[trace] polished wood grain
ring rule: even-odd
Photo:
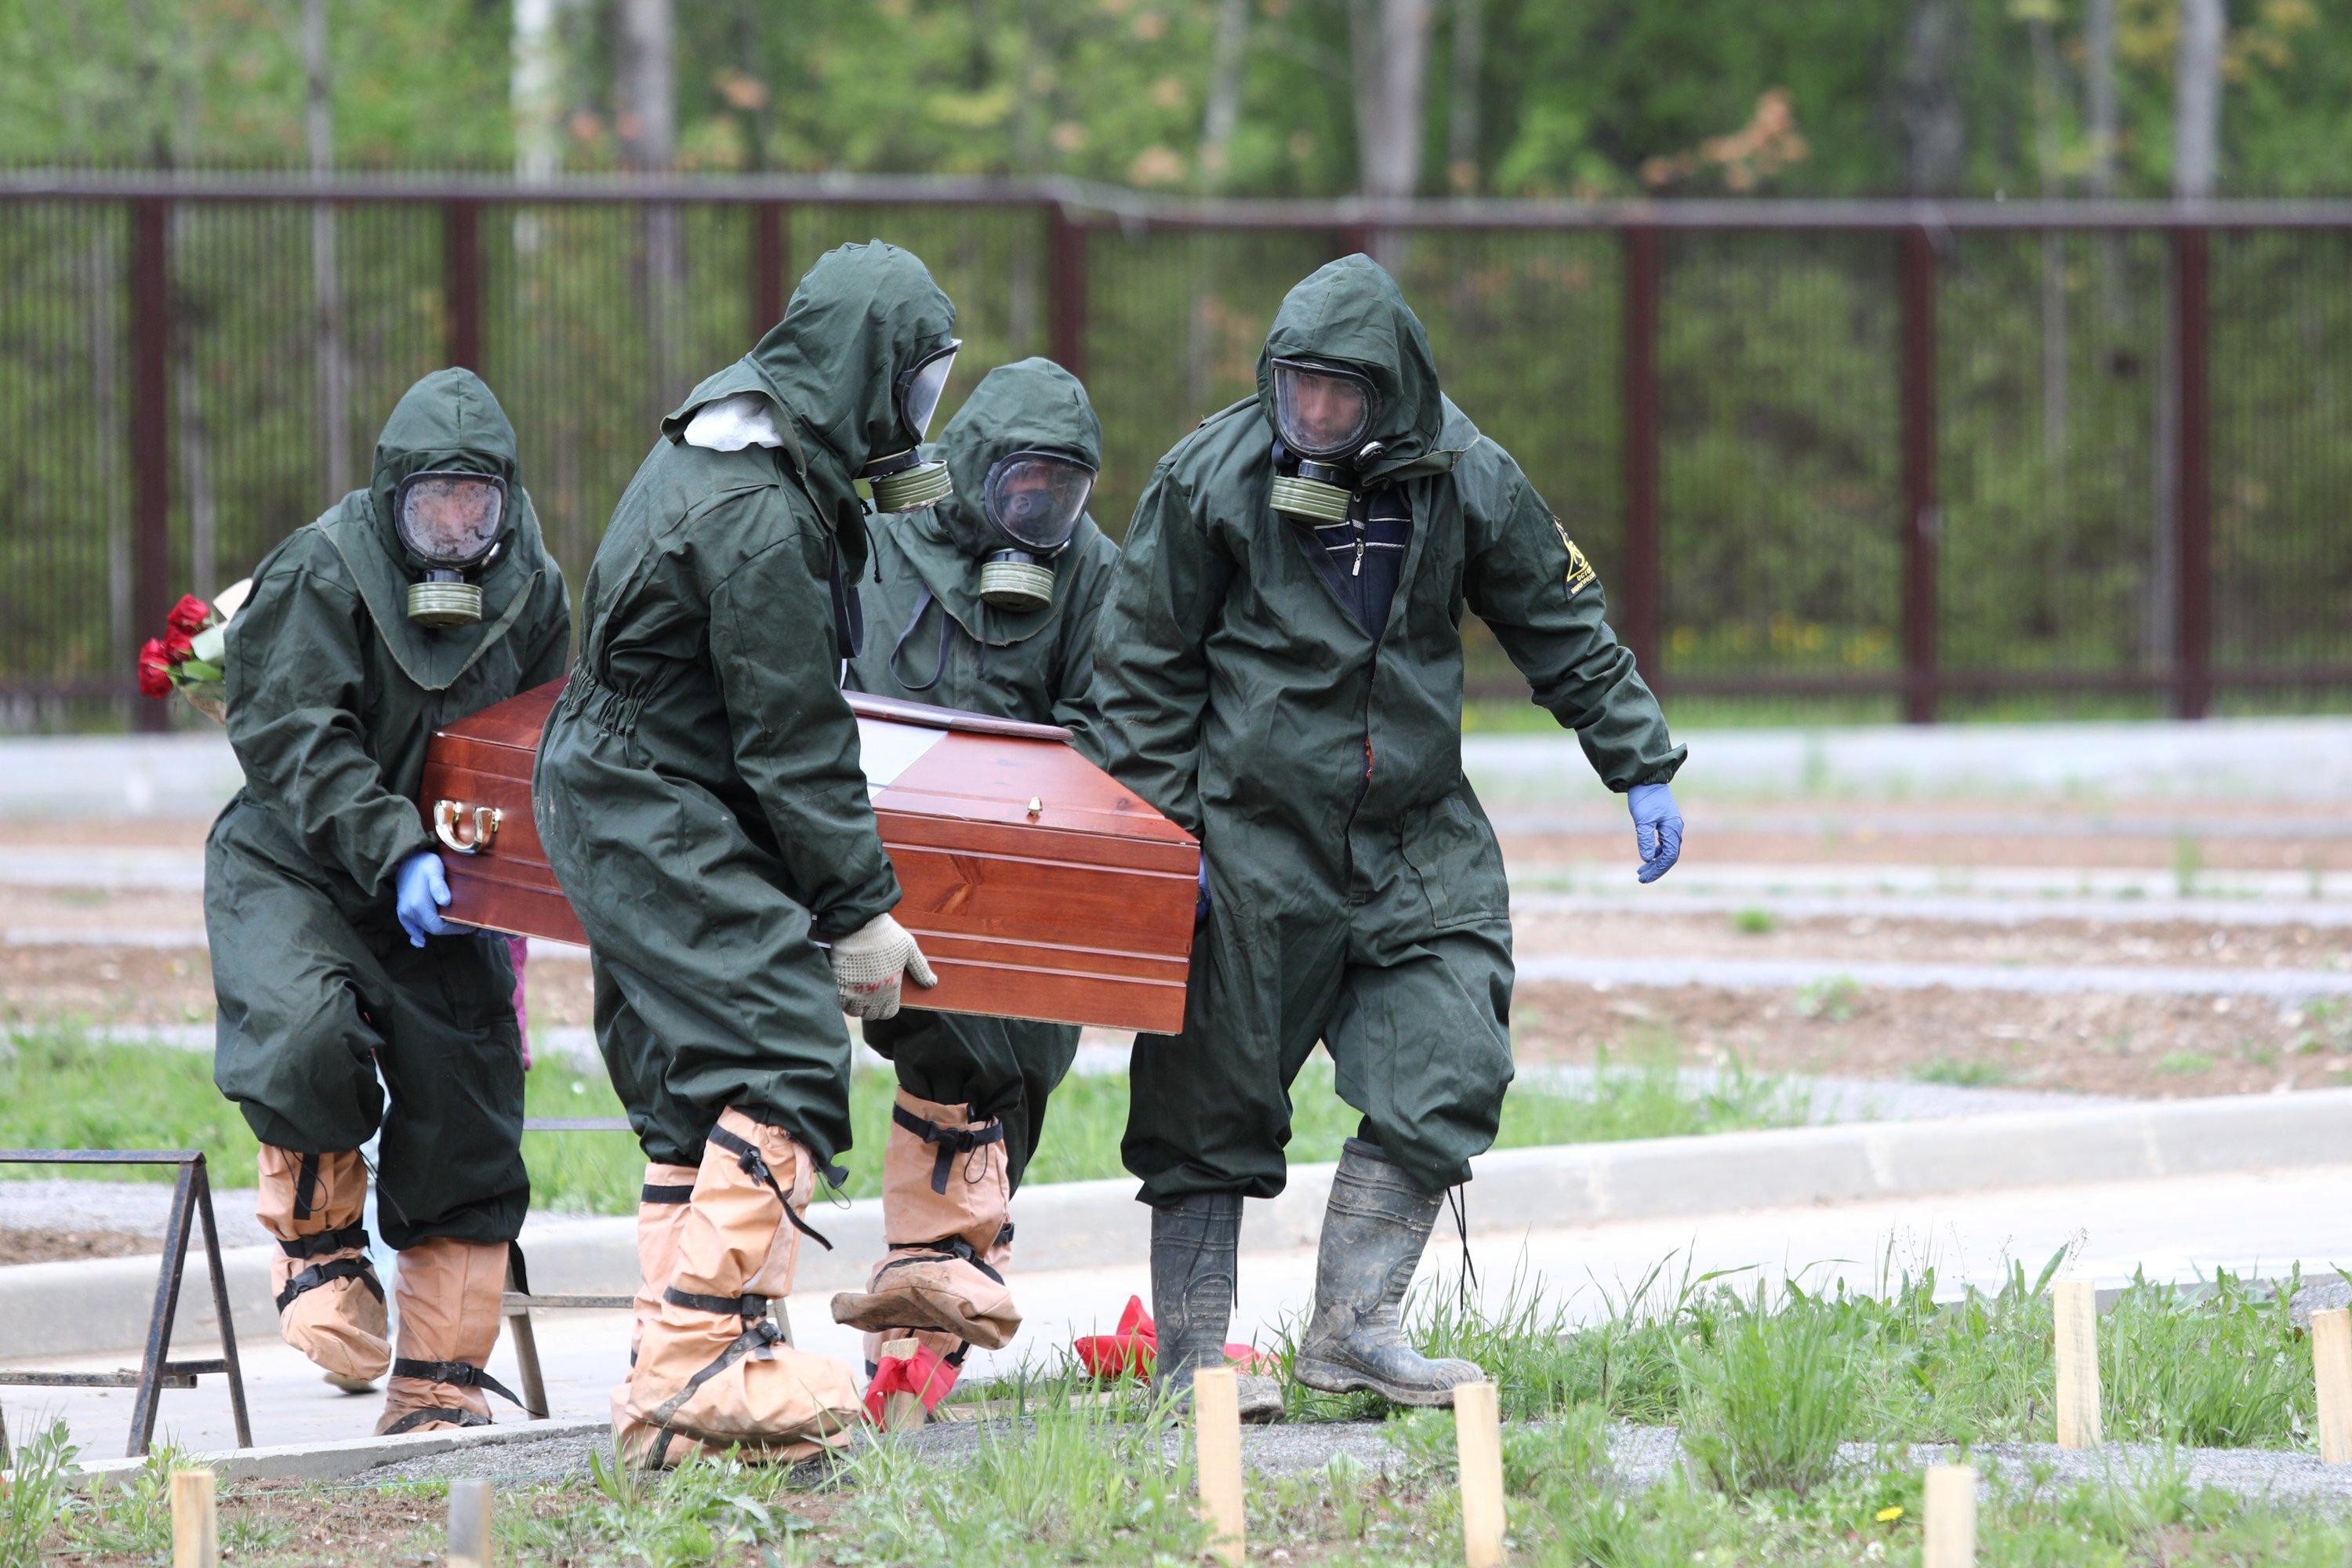
[[[860,719],[947,732],[874,798],[877,826],[903,889],[896,916],[917,938],[940,980],[938,988],[909,995],[931,1010],[1044,1019],[1165,1033],[1181,1028],[1200,852],[1191,837],[1072,750],[1066,731],[849,693]],[[500,931],[583,943],[586,937],[553,877],[531,817],[530,775],[540,735],[562,688],[560,681],[532,689],[435,733],[419,805],[429,826],[438,800],[498,808],[501,823],[490,850],[475,856],[445,854],[452,891],[449,918]]]

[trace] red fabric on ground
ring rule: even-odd
[[[961,1371],[930,1348],[919,1342],[911,1357],[883,1357],[869,1384],[865,1402],[869,1419],[880,1426],[887,1400],[893,1394],[908,1393],[920,1398],[927,1412],[933,1412],[952,1389]]]
[[[1104,1380],[1126,1378],[1148,1382],[1157,1359],[1156,1327],[1139,1297],[1131,1297],[1113,1334],[1081,1336],[1075,1342],[1075,1353],[1091,1376]],[[1275,1358],[1262,1355],[1250,1346],[1228,1342],[1223,1347],[1227,1360],[1241,1370],[1253,1370]]]

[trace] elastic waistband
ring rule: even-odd
[[[560,704],[560,710],[616,737],[627,737],[635,732],[645,700],[644,693],[623,693],[606,686],[584,668],[575,668],[571,675]]]

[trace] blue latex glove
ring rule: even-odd
[[[427,936],[458,935],[462,929],[446,921],[439,911],[451,899],[441,858],[432,850],[418,850],[403,861],[395,871],[395,908],[399,922],[415,947],[423,948]]]
[[[1684,820],[1667,785],[1664,784],[1636,785],[1628,792],[1629,808],[1636,827],[1637,847],[1643,862],[1637,879],[1643,884],[1653,883],[1671,870],[1678,859],[1684,834]]]
[[[1206,919],[1212,907],[1212,900],[1206,871],[1205,858],[1199,864],[1195,917],[1196,924]]]

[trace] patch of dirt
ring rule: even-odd
[[[27,1020],[77,1019],[101,1024],[182,1025],[209,1021],[215,1005],[207,954],[200,938],[185,948],[164,949],[98,944],[18,946],[0,944],[0,1017]]]
[[[1764,828],[1710,829],[1703,813],[1694,812],[1685,858],[1703,856],[1706,864],[2000,866],[2173,869],[2180,864],[2183,842],[2173,835],[2116,832],[2064,837],[2049,835],[1878,829],[1866,824],[1845,831],[1785,831]],[[2195,837],[2196,865],[2217,870],[2341,871],[2352,868],[2352,833],[2318,832],[2283,837]],[[1559,861],[1635,861],[1631,824],[1625,823],[1587,831],[1503,833],[1507,862],[1523,869]]]
[[[376,1568],[421,1568],[442,1562],[446,1540],[446,1505],[438,1496],[368,1487],[322,1488],[297,1482],[247,1482],[222,1483],[216,1505],[224,1561],[252,1568],[321,1564],[370,1564]],[[39,1561],[79,1568],[144,1568],[162,1560],[153,1551],[74,1549],[55,1536]]]
[[[1604,1049],[1618,1059],[1665,1048],[1687,1065],[1719,1066],[1737,1061],[1757,1071],[2035,1089],[2158,1099],[2352,1086],[2352,1010],[2319,1005],[2297,1008],[2259,999],[2083,994],[2044,996],[1932,988],[1899,991],[1832,985],[1798,992],[1521,984],[1513,1007],[1517,1049],[1524,1061],[1588,1063]]]
[[[73,846],[202,849],[214,821],[211,817],[191,818],[125,816],[75,818],[21,817],[0,820],[0,847],[47,849]]]
[[[1771,919],[1766,931],[1744,930],[1738,918],[1709,913],[1653,913],[1612,909],[1594,913],[1520,912],[1514,914],[1514,943],[1519,952],[1601,957],[1730,958],[1979,963],[1990,964],[2160,966],[2212,968],[2328,969],[2352,968],[2352,928],[2300,926],[2218,926],[2185,921],[2040,920],[2013,924],[1873,917]]]
[[[35,1226],[0,1229],[0,1266],[66,1260],[159,1255],[162,1246],[156,1237],[119,1231],[98,1229],[66,1229]]]
[[[69,1019],[106,1025],[184,1025],[207,1023],[214,1016],[215,1004],[207,953],[200,941],[187,948],[162,949],[98,944],[0,946],[0,1018],[33,1021]],[[586,1026],[593,1021],[593,987],[585,957],[542,957],[532,960],[526,973],[533,1026]]]

